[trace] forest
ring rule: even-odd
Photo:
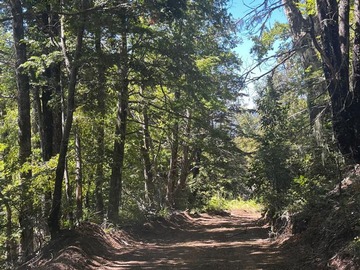
[[[176,210],[206,211],[215,200],[253,200],[262,205],[264,215],[275,232],[286,214],[290,220],[310,223],[309,209],[322,209],[331,202],[341,213],[333,214],[333,218],[347,223],[336,223],[349,240],[349,245],[358,253],[350,255],[360,259],[360,219],[358,186],[360,154],[360,0],[266,0],[249,3],[248,13],[237,19],[228,8],[237,1],[219,0],[74,0],[7,0],[0,3],[0,269],[12,269],[30,258],[65,229],[73,229],[85,220],[106,227],[119,227],[159,216],[165,216]],[[245,39],[253,40],[251,55],[256,63],[249,68],[236,51]],[[250,84],[253,92],[255,108],[244,106]],[[287,22],[273,22],[270,15],[279,10],[283,12]],[[346,197],[343,178],[351,182],[355,191]],[[253,76],[260,67],[264,71],[258,76]]]

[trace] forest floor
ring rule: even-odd
[[[126,229],[119,231],[114,230],[106,233],[97,225],[89,223],[83,225],[75,231],[67,231],[57,240],[51,242],[48,246],[44,248],[38,256],[19,269],[56,269],[60,270],[81,269],[101,269],[105,270],[126,269],[237,269],[245,270],[250,269],[275,269],[279,270],[292,269],[305,269],[299,266],[295,267],[288,262],[293,259],[285,254],[278,243],[269,239],[269,228],[259,222],[260,214],[249,211],[238,210],[215,215],[203,214],[190,215],[186,212],[180,212],[167,219],[159,219],[150,223],[146,223],[140,227]]]

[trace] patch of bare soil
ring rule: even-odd
[[[56,269],[60,270],[85,269],[101,269],[105,270],[126,269],[240,269],[244,270],[251,269],[293,269],[287,267],[287,262],[283,257],[278,246],[268,239],[269,228],[258,223],[259,214],[243,211],[234,211],[234,212],[222,215],[212,215],[206,214],[190,215],[185,212],[174,214],[170,219],[161,219],[127,231],[116,231],[106,234],[95,224],[84,224],[76,230],[66,232],[58,239],[50,242],[48,246],[42,250],[40,254],[19,269]]]

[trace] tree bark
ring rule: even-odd
[[[179,184],[178,189],[183,190],[186,186],[186,181],[188,176],[190,172],[190,160],[189,156],[190,150],[189,141],[185,141],[184,140],[182,148],[183,150],[183,155],[179,180]],[[188,108],[186,112],[187,120],[186,118],[185,137],[188,140],[189,140],[191,136],[191,114],[189,109]]]
[[[54,192],[53,193],[52,208],[48,220],[49,227],[52,238],[56,237],[60,230],[61,204],[62,190],[62,186],[69,140],[73,119],[73,113],[75,109],[75,94],[79,64],[79,60],[81,56],[85,22],[86,17],[84,12],[80,21],[77,32],[76,46],[73,61],[70,67],[70,62],[67,56],[64,38],[64,32],[62,35],[62,47],[64,54],[66,64],[69,70],[69,83],[68,88],[67,111],[67,117],[65,123],[64,130],[61,142],[58,161],[56,171]],[[86,0],[82,2],[83,8],[86,6]]]
[[[307,105],[309,113],[309,118],[311,126],[313,126],[317,117],[321,110],[321,106],[316,105],[316,100],[321,94],[326,92],[325,85],[321,84],[319,85],[318,79],[313,77],[313,72],[321,68],[321,63],[318,59],[317,54],[312,41],[311,33],[316,32],[314,20],[315,18],[310,17],[304,18],[298,7],[298,1],[290,0],[282,0],[292,35],[294,49],[297,49],[299,55],[300,55],[306,81],[307,97]],[[319,24],[317,20],[315,24]]]
[[[69,175],[67,158],[66,157],[65,162],[64,176],[65,188],[66,208],[66,215],[68,219],[70,228],[74,228],[74,215],[72,205],[73,207],[73,188],[71,184]]]
[[[167,178],[166,201],[168,207],[173,208],[174,206],[174,193],[178,179],[178,162],[179,140],[179,123],[177,119],[175,119],[175,123],[173,125],[172,129],[170,142],[171,148],[171,153],[169,165],[169,169]],[[175,102],[176,100],[177,102],[180,97],[180,92],[176,90],[175,95]]]
[[[354,7],[354,16],[355,26],[353,48],[353,61],[352,65],[353,69],[352,82],[351,80],[353,91],[353,99],[351,103],[351,110],[352,116],[354,120],[354,140],[353,144],[355,145],[353,152],[354,160],[358,163],[360,163],[360,0],[355,0]]]
[[[119,209],[121,203],[122,183],[123,167],[124,163],[125,145],[128,110],[129,97],[128,82],[128,62],[127,39],[126,12],[125,10],[122,14],[122,23],[123,27],[121,35],[119,69],[119,87],[117,111],[114,146],[113,151],[113,159],[111,168],[111,172],[109,196],[108,217],[109,221],[116,224],[120,222]]]
[[[75,175],[76,189],[76,218],[77,222],[81,221],[83,213],[82,204],[83,199],[81,198],[83,197],[82,192],[82,183],[83,179],[82,174],[82,163],[81,148],[81,144],[80,137],[78,131],[76,131],[75,136],[75,149],[76,169]]]
[[[40,119],[40,128],[42,151],[42,156],[44,161],[49,161],[51,157],[59,153],[59,147],[61,140],[62,130],[61,115],[60,96],[61,92],[60,79],[61,68],[59,63],[53,63],[48,67],[46,68],[43,74],[46,80],[46,84],[40,87],[41,93],[41,101],[38,106],[40,114],[39,121]],[[60,24],[58,15],[52,12],[51,5],[47,5],[45,10],[41,15],[39,22],[39,28],[43,31],[45,35],[49,35],[49,40],[56,40],[59,36],[59,24]],[[44,48],[43,52],[47,54],[51,52],[49,48]]]
[[[18,93],[17,98],[18,103],[19,149],[19,164],[21,168],[26,162],[30,161],[31,155],[31,131],[30,108],[30,91],[29,78],[21,66],[23,64],[27,61],[26,43],[23,42],[25,34],[23,12],[22,4],[20,0],[10,0],[12,18],[13,36],[14,40],[16,61],[15,65],[16,71],[16,80]],[[24,260],[32,254],[34,246],[33,241],[34,235],[31,215],[33,211],[33,204],[30,190],[30,186],[32,175],[31,169],[29,169],[20,173],[21,181],[22,198],[20,207],[19,220],[21,232],[21,259]]]
[[[354,11],[355,29],[354,34],[353,55],[353,76],[352,81],[354,96],[355,102],[358,103],[360,102],[360,2],[359,0],[355,0],[354,7]]]
[[[201,160],[202,150],[200,148],[196,148],[194,151],[194,166],[192,170],[193,176],[193,178],[195,178],[199,176],[200,172],[201,164]]]
[[[175,194],[175,205],[177,209],[184,206],[180,202],[184,201],[184,197],[187,185],[187,179],[190,173],[191,160],[190,155],[190,147],[189,142],[191,135],[191,114],[189,109],[187,109],[186,112],[186,116],[185,137],[185,141],[182,142],[182,160],[180,168],[179,182],[177,186],[176,187],[174,194]]]
[[[147,105],[143,101],[142,110],[143,121],[142,126],[142,138],[141,153],[144,166],[143,173],[145,181],[145,198],[149,206],[153,205],[155,201],[154,200],[155,190],[153,172],[153,165],[151,161],[150,154],[151,147],[152,143],[151,137],[149,129],[149,118]],[[144,86],[140,88],[141,96],[144,96],[143,90]]]
[[[101,222],[104,217],[104,208],[103,193],[102,189],[104,181],[104,172],[103,165],[105,149],[104,137],[105,135],[104,129],[105,107],[105,87],[106,79],[105,74],[106,68],[103,61],[103,53],[101,47],[101,31],[100,26],[95,35],[95,46],[98,59],[97,70],[98,74],[97,97],[97,109],[100,120],[98,120],[96,130],[97,137],[96,141],[97,149],[96,151],[98,160],[96,165],[95,180],[95,194],[96,212]]]
[[[335,138],[341,152],[348,161],[356,163],[360,163],[360,154],[359,135],[357,129],[358,123],[360,120],[357,116],[357,111],[360,104],[354,99],[349,87],[349,58],[348,54],[349,34],[349,18],[348,14],[349,4],[348,0],[340,1],[340,9],[336,0],[319,0],[317,3],[318,15],[321,27],[321,35],[322,51],[320,52],[322,56],[324,75],[326,80],[328,92],[331,101],[333,129]]]

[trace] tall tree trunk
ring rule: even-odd
[[[340,150],[345,157],[352,162],[360,163],[360,151],[357,137],[359,137],[356,129],[356,125],[359,120],[354,117],[354,113],[351,107],[358,107],[359,105],[354,99],[350,91],[348,71],[349,67],[348,52],[349,28],[348,11],[349,5],[348,0],[344,0],[340,1],[341,8],[338,9],[338,4],[336,0],[317,0],[318,15],[321,27],[321,37],[322,49],[321,54],[323,62],[323,69],[331,102],[332,114],[333,131]],[[339,15],[339,10],[340,10],[341,17]]]
[[[172,129],[170,142],[171,148],[171,153],[169,166],[169,170],[167,179],[166,200],[167,206],[171,208],[174,206],[174,193],[178,179],[178,162],[179,140],[179,123],[177,119],[175,119],[175,123],[173,125]],[[175,102],[179,101],[180,96],[180,92],[176,90],[175,95]]]
[[[62,136],[62,95],[61,82],[60,84],[61,70],[60,63],[53,63],[47,70],[46,75],[47,73],[48,85],[43,90],[43,94],[47,93],[42,99],[42,123],[43,129],[42,141],[43,141],[42,145],[44,145],[42,149],[43,155],[43,160],[47,161],[56,155],[59,154]],[[49,216],[51,209],[51,203],[52,195],[50,190],[45,192],[45,201],[44,212],[45,216]],[[59,20],[55,21],[58,22]]]
[[[179,184],[178,189],[183,190],[186,186],[186,181],[188,176],[190,172],[190,161],[189,154],[190,150],[189,141],[184,141],[182,147],[183,151],[183,155],[179,180]],[[191,114],[189,109],[187,109],[186,114],[187,119],[186,120],[185,134],[185,138],[190,141],[191,131]]]
[[[41,131],[43,160],[46,161],[50,160],[53,154],[53,148],[52,150],[53,144],[53,115],[49,102],[50,104],[52,97],[52,93],[50,88],[46,86],[42,88],[42,94],[41,98],[42,104],[42,115],[41,119],[43,122],[41,125],[42,129]],[[50,76],[50,73],[49,75],[47,71],[47,75]]]
[[[194,167],[192,168],[193,178],[195,178],[200,175],[201,160],[202,150],[200,148],[196,148],[194,151]]]
[[[34,93],[35,111],[38,129],[40,132],[40,142],[43,162],[49,161],[52,157],[59,153],[59,149],[61,141],[62,132],[61,109],[60,101],[61,95],[60,77],[61,75],[61,63],[52,63],[50,66],[45,68],[43,75],[45,79],[45,83],[36,87]],[[59,16],[52,11],[52,7],[49,3],[44,9],[42,13],[37,13],[37,27],[42,31],[45,36],[49,36],[49,42],[51,43],[59,38]],[[43,208],[44,216],[48,216],[51,208],[51,190],[46,190],[44,196],[44,204]],[[45,46],[42,52],[46,54],[50,53],[55,49]]]
[[[36,134],[40,133],[40,144],[35,145],[35,146],[33,147],[42,149],[42,141],[41,136],[42,138],[41,131],[42,129],[41,124],[42,124],[41,117],[41,104],[39,91],[39,87],[35,86],[33,90],[33,106],[34,114],[33,119],[34,117],[34,121],[32,124],[32,133],[35,134]]]
[[[96,138],[97,156],[98,160],[96,165],[95,178],[95,194],[96,212],[101,222],[104,217],[104,208],[103,193],[102,189],[104,181],[104,173],[103,164],[105,149],[104,137],[105,135],[104,129],[105,107],[105,89],[106,79],[105,74],[106,68],[103,61],[103,53],[101,47],[101,29],[99,28],[95,35],[95,43],[96,53],[98,58],[97,63],[98,78],[97,93],[97,109],[99,117],[97,124],[96,131]]]
[[[65,123],[64,130],[61,142],[58,161],[56,170],[55,185],[53,195],[52,206],[48,221],[50,232],[53,239],[60,231],[61,206],[62,188],[68,145],[73,119],[73,113],[75,109],[75,94],[79,64],[79,60],[81,56],[85,22],[86,17],[84,12],[80,21],[77,32],[76,46],[72,65],[67,56],[66,47],[64,38],[64,30],[61,35],[62,43],[62,48],[66,64],[69,71],[68,100],[67,98],[67,117]],[[86,0],[82,2],[83,10],[87,5]],[[62,20],[61,24],[63,25],[64,21]]]
[[[148,110],[147,106],[143,100],[142,111],[142,137],[141,154],[144,166],[143,172],[144,176],[145,184],[145,198],[149,206],[153,205],[155,201],[154,200],[155,190],[153,172],[153,165],[151,161],[150,154],[151,147],[152,143],[151,137],[149,129],[149,119]],[[145,86],[142,86],[140,90],[140,95],[144,97],[144,93],[143,93]]]
[[[297,49],[298,53],[301,57],[301,61],[304,71],[307,93],[307,103],[309,114],[309,120],[312,127],[315,122],[316,118],[322,109],[321,106],[316,105],[316,100],[321,94],[325,92],[325,85],[318,83],[318,79],[313,77],[313,72],[321,68],[321,62],[318,60],[317,53],[313,45],[312,38],[312,33],[316,32],[316,26],[319,22],[314,23],[314,18],[310,17],[304,18],[298,6],[299,1],[293,0],[282,0],[292,35],[294,49]],[[318,34],[314,34],[315,37]]]
[[[354,11],[355,29],[354,34],[353,55],[353,76],[352,81],[354,96],[355,102],[358,104],[360,101],[360,0],[355,0],[354,7]]]
[[[129,97],[128,72],[128,62],[127,39],[126,12],[125,10],[122,14],[122,27],[123,27],[121,35],[119,67],[119,87],[117,111],[114,146],[113,151],[113,159],[111,169],[110,188],[109,193],[108,220],[114,223],[119,223],[119,209],[121,202],[122,184],[123,166],[124,162],[125,146],[126,133],[128,110]]]
[[[53,82],[53,86],[50,86],[54,88],[53,96],[53,100],[55,104],[52,106],[53,122],[53,130],[52,135],[53,133],[52,146],[52,156],[59,154],[63,131],[62,133],[62,104],[61,100],[62,100],[63,91],[61,83],[61,64],[59,63],[51,66],[51,74]]]
[[[75,175],[76,189],[76,219],[78,222],[82,220],[83,211],[82,206],[82,180],[83,182],[82,175],[82,163],[81,148],[81,144],[80,137],[78,131],[76,131],[75,136],[75,149],[76,169]]]
[[[187,183],[186,183],[188,176],[190,172],[191,161],[190,156],[190,147],[189,142],[191,135],[191,114],[189,109],[187,109],[186,112],[186,116],[185,137],[185,141],[182,142],[182,157],[180,169],[179,182],[176,188],[174,193],[175,195],[175,202],[176,208],[184,207],[184,204],[180,202],[183,202],[185,198],[186,199],[184,191],[186,191]]]
[[[21,66],[23,64],[27,61],[26,44],[24,41],[24,24],[22,4],[20,0],[10,0],[12,17],[13,35],[14,40],[16,61],[15,65],[16,71],[16,78],[18,94],[17,96],[18,102],[19,150],[19,164],[21,168],[31,157],[31,131],[30,108],[30,91],[29,78]],[[22,194],[19,217],[19,220],[21,232],[21,258],[24,260],[33,253],[33,240],[34,236],[33,227],[31,216],[33,212],[33,204],[30,189],[30,183],[32,175],[31,169],[20,173]]]
[[[73,228],[74,226],[74,222],[73,203],[73,188],[71,184],[69,175],[67,157],[65,160],[64,178],[65,186],[66,210],[66,215],[68,219],[70,228]]]
[[[41,91],[41,101],[38,106],[40,114],[39,121],[40,119],[40,124],[42,152],[43,160],[45,161],[49,161],[51,157],[59,153],[59,147],[61,140],[61,122],[57,121],[57,119],[61,114],[61,109],[59,105],[61,88],[60,85],[60,76],[61,70],[60,63],[52,63],[49,67],[45,68],[43,74],[46,80],[46,84],[39,87]],[[39,19],[39,28],[43,31],[45,35],[49,35],[49,40],[51,41],[59,38],[59,18],[57,14],[53,13],[51,5],[46,5],[46,10],[41,15]],[[52,51],[48,48],[44,48],[43,52],[47,54]]]
[[[354,159],[358,164],[360,161],[360,0],[355,0],[354,7],[354,14],[355,26],[353,48],[353,61],[352,65],[353,69],[352,82],[351,80],[353,91],[353,101],[351,104],[351,112],[354,119],[354,130],[355,136],[353,144],[355,145],[354,154],[355,155]]]

